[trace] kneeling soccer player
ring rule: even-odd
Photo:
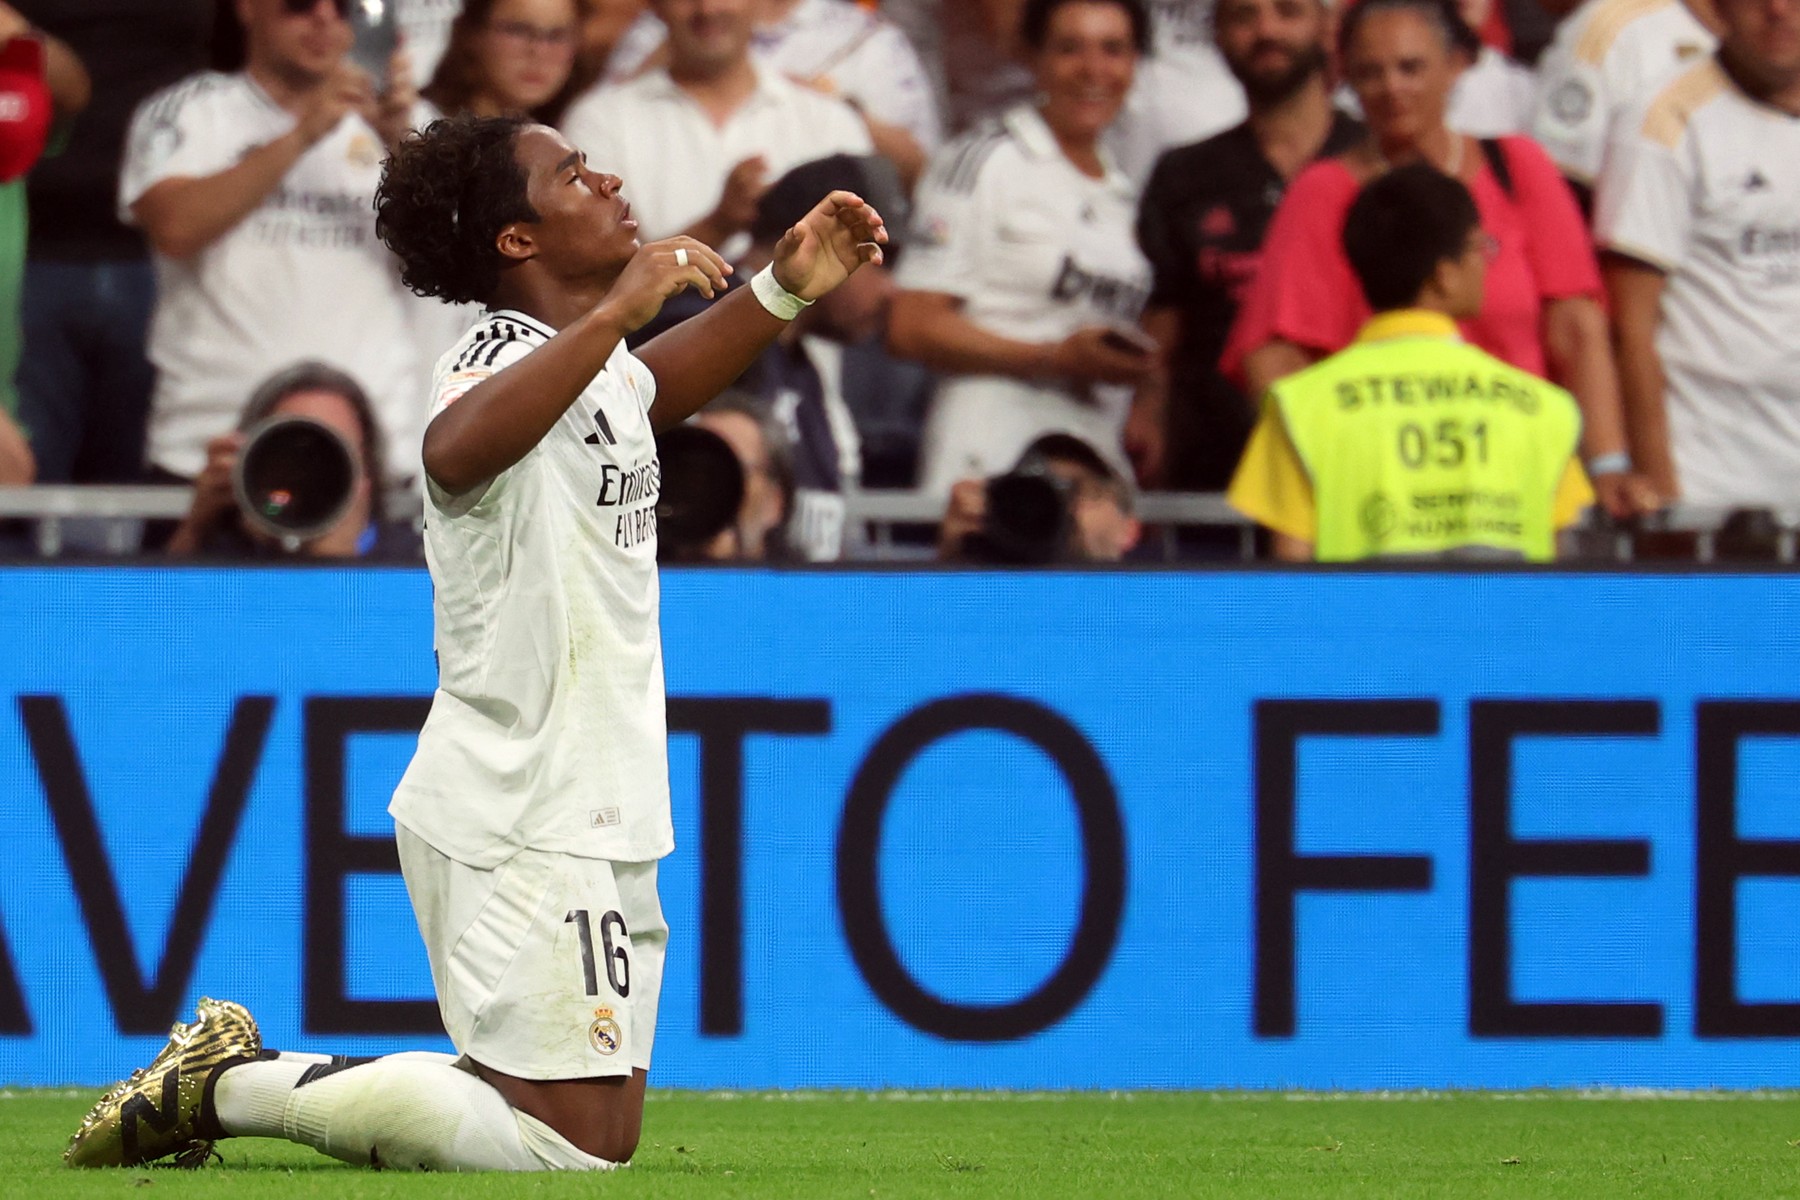
[[[772,265],[741,290],[630,354],[622,342],[684,288],[714,298],[732,269],[707,246],[685,236],[640,246],[619,178],[597,172],[553,129],[503,117],[440,120],[395,153],[378,192],[378,230],[416,292],[491,309],[438,364],[423,457],[427,480],[426,551],[433,581],[440,687],[392,806],[404,876],[428,952],[442,1016],[458,1055],[415,1053],[360,1060],[266,1051],[249,1012],[209,999],[149,1065],[109,1091],[83,1122],[64,1157],[74,1166],[204,1161],[214,1140],[243,1136],[285,1137],[351,1163],[428,1170],[606,1169],[630,1160],[639,1138],[667,933],[656,892],[657,861],[672,850],[655,549],[660,473],[652,434],[683,421],[743,372],[802,307],[881,256],[882,218],[854,194],[834,191],[781,239]]]

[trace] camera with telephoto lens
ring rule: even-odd
[[[1043,459],[1029,456],[1015,470],[985,480],[985,517],[980,531],[964,540],[964,555],[977,561],[1009,565],[1046,565],[1068,559],[1073,520],[1074,484],[1051,471]]]
[[[246,526],[274,538],[289,552],[334,528],[352,505],[363,469],[351,445],[336,430],[314,419],[293,415],[268,418],[249,429],[233,469],[233,491]]]
[[[690,562],[702,560],[712,542],[735,522],[744,500],[746,482],[743,467],[732,447],[720,435],[699,426],[682,424],[657,435],[656,442],[660,468],[660,492],[656,507],[659,562]]]

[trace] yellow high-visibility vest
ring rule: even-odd
[[[1504,556],[1544,562],[1554,557],[1556,493],[1576,450],[1582,422],[1571,394],[1463,342],[1449,318],[1416,309],[1377,315],[1349,348],[1273,385],[1269,394],[1313,487],[1317,518],[1316,557],[1319,561],[1350,561],[1381,556],[1426,556],[1479,548]]]

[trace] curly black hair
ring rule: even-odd
[[[527,197],[527,176],[514,157],[516,134],[531,123],[524,118],[460,116],[433,121],[422,131],[408,136],[385,164],[375,200],[377,236],[401,261],[401,279],[413,292],[453,303],[488,302],[497,288],[503,261],[495,244],[499,231],[511,222],[539,220]]]

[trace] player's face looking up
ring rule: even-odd
[[[713,76],[746,60],[753,29],[752,0],[655,0],[652,7],[667,27],[671,71],[677,78]]]
[[[1034,67],[1038,88],[1043,97],[1043,117],[1058,137],[1086,142],[1098,137],[1116,116],[1131,85],[1137,58],[1131,16],[1123,7],[1100,0],[1077,0],[1059,7],[1051,14],[1042,47],[1035,52]]]
[[[1325,42],[1328,12],[1318,0],[1220,0],[1215,10],[1215,37],[1223,58],[1252,100],[1271,105],[1289,97],[1326,66]]]
[[[533,260],[556,277],[573,280],[615,276],[638,250],[637,223],[630,218],[630,206],[620,194],[621,179],[590,169],[580,154],[557,131],[538,124],[521,128],[514,142],[515,158],[526,174],[528,201],[539,218],[532,222],[514,222],[501,229],[495,242],[502,256],[515,262]]]
[[[1368,12],[1345,47],[1344,75],[1356,94],[1372,132],[1383,146],[1416,145],[1419,139],[1442,127],[1450,91],[1467,62],[1450,44],[1442,29],[1421,11],[1397,7]]]
[[[303,0],[237,0],[237,13],[245,29],[251,57],[302,87],[320,81],[337,66],[351,47],[353,34],[335,0],[316,0],[308,6]]]

